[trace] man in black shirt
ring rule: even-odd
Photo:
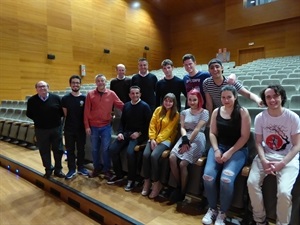
[[[62,166],[61,162],[63,153],[63,151],[60,146],[62,139],[61,131],[61,127],[63,112],[61,105],[61,100],[59,96],[48,92],[49,90],[49,85],[44,81],[38,81],[35,86],[37,93],[28,99],[27,106],[27,110],[26,115],[34,121],[36,140],[37,138],[37,143],[45,171],[46,172],[44,176],[46,178],[50,178],[54,169],[54,175],[63,179],[65,176],[62,172]],[[55,164],[53,169],[51,163],[51,147],[53,152]]]

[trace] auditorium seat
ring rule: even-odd
[[[263,111],[265,108],[261,108],[258,107],[254,108],[248,108],[249,113],[251,118],[251,127],[253,130],[254,126],[254,122],[256,115]]]
[[[252,77],[254,78],[253,79],[263,80],[264,79],[269,79],[269,75],[256,75]]]
[[[286,74],[272,74],[271,76],[270,74],[270,79],[277,79],[281,80],[288,77]]]
[[[244,85],[242,86],[248,86],[249,87],[257,85],[260,85],[260,80],[256,79],[250,79],[248,80],[244,80],[242,84]]]
[[[255,94],[260,95],[260,92],[267,86],[263,85],[256,85],[251,87],[250,88],[250,92],[255,93]]]
[[[296,95],[292,95],[289,102],[289,109],[295,112],[300,118],[300,94]]]
[[[267,86],[273,84],[280,84],[280,80],[278,79],[265,79],[267,80],[264,79],[262,80],[261,81],[261,85],[263,85]]]
[[[248,109],[249,108],[256,108],[258,107],[257,103],[248,98],[241,95],[238,95],[238,101],[241,106],[244,107]]]
[[[281,84],[284,85],[295,85],[296,89],[299,90],[300,84],[300,77],[298,78],[286,78],[281,80]]]
[[[296,95],[299,94],[299,91],[297,90],[295,85],[282,85],[286,92],[288,100],[289,99],[290,99],[292,95]]]
[[[297,73],[293,72],[295,73],[290,73],[288,77],[289,78],[296,78],[300,79],[300,71]]]
[[[241,76],[237,76],[237,80],[241,81],[241,83],[245,80],[253,79],[252,78],[252,76],[242,75]]]

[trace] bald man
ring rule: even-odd
[[[61,127],[62,123],[63,111],[61,104],[61,100],[59,96],[51,93],[49,93],[49,85],[44,81],[40,81],[35,84],[37,94],[29,98],[27,104],[27,110],[26,115],[34,121],[36,139],[43,165],[45,168],[45,173],[44,178],[50,178],[54,169],[54,176],[64,178],[65,176],[62,171],[62,159],[63,151],[60,146],[62,140]],[[55,163],[53,168],[51,161],[51,150],[52,148]]]
[[[110,83],[110,89],[115,92],[122,102],[125,103],[129,101],[130,101],[129,95],[129,91],[131,84],[131,78],[127,77],[126,76],[126,68],[124,64],[118,64],[116,67],[117,77],[111,80]],[[114,112],[116,117],[121,117],[121,111],[117,109],[115,109]]]

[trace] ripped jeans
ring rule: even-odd
[[[231,204],[234,192],[234,183],[237,176],[245,164],[248,156],[248,147],[244,147],[234,153],[229,160],[222,164],[217,163],[215,159],[215,154],[213,148],[209,149],[207,160],[204,171],[203,179],[204,183],[205,193],[208,201],[209,207],[213,209],[217,209],[218,197],[220,195],[220,211],[227,212]],[[232,146],[226,146],[219,144],[219,148],[222,153],[228,150]],[[218,192],[218,186],[219,188],[219,195]]]

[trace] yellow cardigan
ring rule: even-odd
[[[168,140],[172,143],[173,143],[176,137],[178,131],[179,113],[177,112],[175,116],[171,122],[169,118],[170,111],[167,111],[167,114],[162,118],[158,117],[162,109],[162,106],[159,107],[157,107],[152,116],[149,126],[149,140],[153,139],[158,143]]]

